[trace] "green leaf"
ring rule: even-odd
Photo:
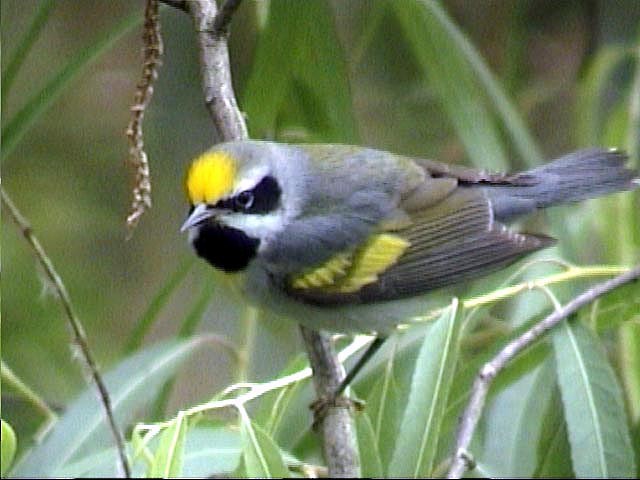
[[[507,170],[509,166],[501,139],[492,115],[487,109],[481,92],[475,80],[476,76],[460,49],[451,36],[451,23],[444,12],[438,8],[435,2],[410,0],[397,0],[390,3],[404,28],[405,34],[425,75],[439,98],[442,106],[455,128],[457,134],[464,145],[469,158],[473,164],[495,170]]]
[[[217,475],[228,475],[236,469],[240,461],[241,452],[240,431],[223,426],[209,427],[196,426],[187,430],[184,451],[184,460],[182,475],[188,478],[206,478]],[[76,462],[69,464],[57,472],[57,476],[64,478],[91,477],[113,477],[118,476],[116,452],[114,446],[82,457]],[[132,466],[132,477],[142,477],[146,470],[143,461],[140,457]],[[130,452],[135,449],[133,442],[127,446]],[[157,442],[155,438],[151,443],[152,448]]]
[[[2,160],[9,156],[21,139],[31,126],[39,117],[71,83],[85,67],[98,58],[112,46],[119,38],[141,22],[142,16],[139,12],[129,16],[106,32],[102,37],[92,45],[81,51],[48,80],[45,86],[27,102],[25,106],[14,116],[2,130],[2,147],[1,156]]]
[[[269,393],[263,396],[260,404],[260,408],[254,417],[256,422],[260,425],[269,436],[277,440],[281,437],[281,432],[283,424],[292,412],[291,408],[293,400],[300,395],[303,385],[308,384],[306,380],[285,387]],[[278,373],[277,378],[286,376],[303,369],[308,366],[308,361],[306,355],[300,354],[293,359],[283,370]]]
[[[37,40],[42,29],[46,25],[52,9],[57,2],[54,0],[44,0],[39,3],[35,14],[32,21],[23,37],[13,53],[12,57],[2,75],[1,84],[1,95],[4,111],[4,102],[9,94],[14,81],[22,65],[28,56],[31,49]]]
[[[568,460],[571,454],[565,419],[563,414],[559,390],[556,384],[553,390],[552,398],[547,408],[547,414],[543,416],[543,421],[541,429],[541,433],[538,442],[538,464],[535,472],[533,478],[574,478],[575,476],[570,463]]]
[[[602,129],[606,117],[602,110],[606,87],[610,85],[612,75],[625,59],[629,57],[630,51],[619,45],[608,45],[602,47],[596,52],[578,85],[577,94],[577,99],[575,103],[576,113],[576,136],[577,144],[582,147],[586,147],[602,142]]]
[[[252,138],[279,137],[287,127],[304,127],[311,132],[310,140],[330,142],[356,143],[357,135],[352,109],[347,72],[342,51],[338,43],[328,2],[324,0],[283,0],[270,3],[267,23],[259,38],[253,69],[241,102],[243,108],[247,115]]]
[[[404,407],[401,403],[398,394],[399,387],[394,374],[394,365],[395,349],[387,358],[384,373],[374,385],[366,399],[366,409],[373,427],[376,447],[380,454],[380,458],[385,470],[389,465],[393,451]],[[389,341],[397,341],[394,336]],[[366,467],[362,461],[363,469]]]
[[[11,466],[17,449],[17,439],[14,431],[10,424],[9,424],[4,420],[0,420],[1,433],[0,442],[0,463],[1,475],[4,476]]]
[[[380,452],[378,448],[378,444],[372,423],[370,418],[366,411],[362,412],[358,412],[355,417],[357,437],[361,468],[361,475],[365,478],[380,478],[384,476]]]
[[[555,385],[555,374],[553,360],[549,357],[544,363],[496,395],[483,415],[485,424],[483,454],[478,456],[478,461],[496,477],[532,477],[537,464],[537,453],[531,444],[537,444],[541,434],[541,426],[547,412]]]
[[[151,465],[147,472],[147,477],[154,478],[158,477],[163,478],[167,478],[178,477],[182,475],[182,469],[184,461],[184,448],[186,435],[188,424],[188,420],[181,410],[178,414],[172,425],[162,432],[158,446]]]
[[[540,164],[542,160],[540,148],[527,127],[519,112],[507,96],[500,82],[491,71],[482,56],[458,26],[452,21],[439,3],[434,1],[424,1],[423,4],[440,24],[448,37],[452,47],[458,50],[460,55],[467,61],[472,73],[473,77],[477,79],[500,119],[501,123],[520,156],[528,166],[534,166]]]
[[[589,319],[589,323],[595,330],[599,334],[611,329],[619,327],[625,323],[633,324],[635,322],[636,326],[640,324],[640,284],[632,283],[616,289],[594,302],[586,315]]]
[[[40,444],[36,445],[23,459],[13,473],[17,476],[57,476],[57,472],[70,462],[75,461],[81,456],[100,449],[113,443],[112,435],[106,424],[104,412],[92,385],[74,401]],[[116,419],[121,428],[127,425],[138,410],[153,400],[164,383],[174,374],[177,369],[202,343],[201,339],[196,338],[189,340],[164,342],[145,349],[126,359],[104,376],[105,383],[110,394],[112,406]]]
[[[241,433],[243,456],[247,476],[250,478],[261,477],[271,478],[284,477],[290,477],[289,472],[284,462],[281,452],[271,437],[258,425],[252,422],[244,410],[241,410]]]
[[[144,337],[154,324],[159,317],[160,310],[167,304],[169,299],[185,278],[195,263],[195,257],[191,256],[176,269],[167,280],[157,291],[149,303],[147,309],[136,323],[123,351],[127,354],[133,353],[142,343]]]
[[[450,307],[427,331],[415,365],[408,402],[406,406],[389,469],[389,477],[417,477],[430,476],[435,466],[437,447],[441,426],[445,411],[452,379],[458,357],[459,343],[459,335],[462,324],[460,311],[456,298]]]
[[[604,478],[621,477],[634,477],[635,468],[627,421],[621,392],[614,373],[601,346],[590,330],[578,322],[563,322],[554,332],[552,336],[555,355],[557,372],[571,448],[571,455],[574,471],[578,477]]]

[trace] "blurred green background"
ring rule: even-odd
[[[198,329],[223,336],[250,357],[240,362],[222,346],[215,343],[189,365],[174,389],[171,406],[194,404],[241,377],[257,381],[272,378],[301,347],[295,324],[267,319],[256,323],[238,318],[241,311],[204,263],[192,261],[193,255],[179,228],[187,210],[182,182],[188,161],[216,140],[204,105],[193,28],[188,16],[169,8],[160,9],[165,52],[152,103],[145,117],[144,129],[153,185],[153,208],[145,214],[130,240],[126,240],[125,220],[130,203],[133,172],[127,164],[128,145],[124,133],[141,67],[141,19],[144,2],[125,0],[95,1],[55,0],[48,21],[8,93],[2,97],[2,130],[59,68],[124,21],[134,25],[68,85],[9,154],[2,156],[3,186],[30,222],[66,284],[102,369],[107,369],[123,356],[135,327],[161,289],[180,271],[187,271],[185,279],[163,307],[144,343],[172,337],[199,297],[208,305]],[[254,136],[295,141],[346,141],[447,162],[472,163],[459,134],[412,45],[413,35],[403,22],[371,0],[327,1],[339,42],[328,55],[324,44],[317,43],[320,69],[326,55],[333,59],[336,76],[344,75],[349,89],[336,91],[333,84],[311,88],[317,76],[307,56],[295,65],[297,76],[284,93],[277,93],[278,62],[256,61],[257,32],[266,20],[267,3],[246,0],[234,18],[230,46],[233,76],[241,107],[249,112],[247,120]],[[487,62],[527,124],[545,159],[588,145],[628,146],[628,99],[636,66],[629,55],[594,74],[605,50],[639,48],[640,4],[637,0],[475,0],[450,0],[441,3]],[[3,213],[2,234],[2,357],[15,373],[53,406],[64,406],[85,385],[61,308],[25,241]],[[567,240],[560,250],[568,260],[584,263],[638,261],[638,231],[629,243],[620,246],[612,218],[599,220],[585,208],[602,208],[591,202],[575,216],[567,208],[551,213],[552,223],[538,218],[534,227]],[[3,0],[1,4],[3,73],[42,1]],[[2,414],[18,431],[32,432],[40,422],[19,397],[3,388]],[[510,169],[525,168],[528,162],[508,141],[504,125],[495,128]],[[328,102],[327,117],[314,116],[316,102]],[[277,51],[288,63],[303,46],[291,45],[291,52]],[[477,124],[498,123],[493,114],[475,118]],[[487,157],[485,167],[501,166],[500,159]],[[601,89],[587,82],[605,78]],[[447,83],[471,79],[449,78]]]

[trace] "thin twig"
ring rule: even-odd
[[[143,68],[141,77],[136,89],[134,103],[130,108],[131,112],[131,119],[126,131],[130,146],[129,151],[129,161],[134,167],[136,172],[131,209],[126,221],[130,235],[138,223],[142,215],[151,205],[151,185],[148,158],[144,149],[143,124],[144,114],[153,94],[155,81],[157,77],[163,51],[163,47],[158,16],[158,0],[147,0],[145,11],[145,20],[143,34]]]
[[[18,377],[6,363],[2,360],[0,363],[1,367],[0,371],[1,375],[1,379],[3,386],[10,386],[11,390],[18,392],[21,397],[29,402],[38,411],[46,417],[47,422],[55,422],[58,418],[58,416],[54,410],[35,392]],[[3,399],[5,398],[3,394]]]
[[[626,272],[612,279],[594,286],[577,296],[565,305],[557,309],[551,314],[505,346],[495,357],[481,368],[474,382],[468,404],[460,420],[454,456],[447,478],[459,478],[474,465],[468,449],[483,409],[489,388],[494,378],[515,356],[530,345],[543,334],[573,313],[602,295],[624,284],[640,278],[640,264]]]
[[[125,449],[123,437],[114,417],[110,396],[98,369],[97,364],[93,357],[84,329],[74,310],[69,295],[61,278],[55,269],[52,262],[44,250],[25,217],[21,214],[4,189],[0,187],[2,204],[27,241],[33,249],[37,259],[41,264],[52,283],[59,297],[72,330],[75,343],[80,347],[81,357],[89,370],[91,376],[97,387],[101,404],[104,408],[109,428],[114,438],[121,468],[125,477],[130,478],[131,472]]]

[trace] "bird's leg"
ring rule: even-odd
[[[387,337],[376,337],[354,366],[350,369],[345,377],[340,384],[334,395],[334,400],[341,395],[346,388],[361,370],[372,356],[378,351],[385,341]]]
[[[347,374],[331,397],[327,398],[319,398],[310,406],[314,413],[314,430],[319,425],[326,414],[328,408],[332,406],[341,406],[346,403],[351,406],[360,404],[340,396],[346,388],[361,370],[371,357],[378,351],[385,341],[386,337],[376,337],[354,366],[349,370]]]

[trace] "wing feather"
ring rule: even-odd
[[[357,291],[337,291],[331,288],[292,289],[290,293],[308,302],[317,304],[364,303],[392,300],[424,293],[428,291],[475,278],[510,264],[526,254],[549,246],[554,240],[549,237],[516,233],[508,229],[504,224],[494,221],[491,203],[481,189],[466,189],[459,188],[444,201],[423,210],[412,216],[412,224],[393,233],[407,241],[408,246],[397,259],[383,271],[377,271],[375,277],[370,277],[368,282],[363,282]]]

